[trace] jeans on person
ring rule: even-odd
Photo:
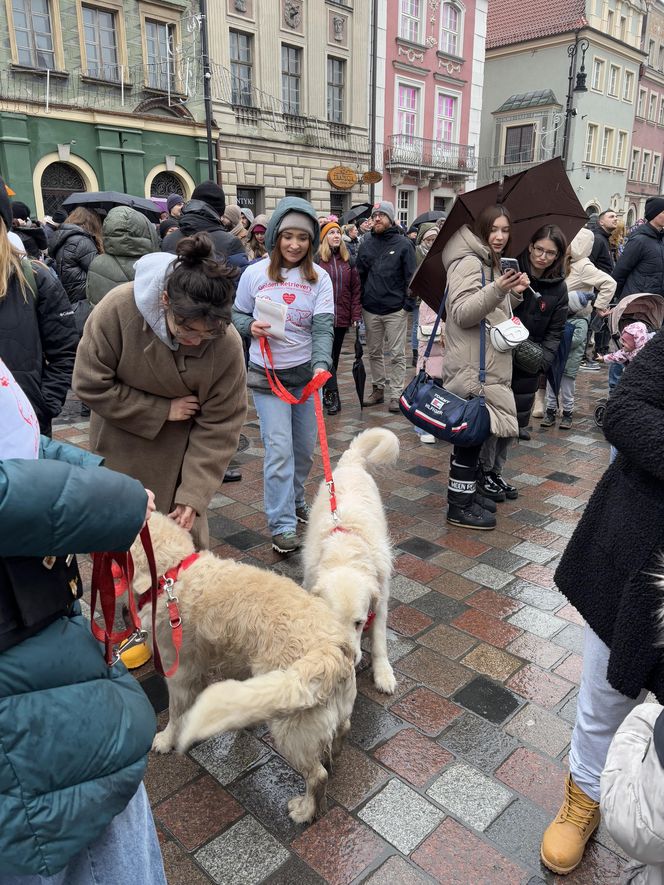
[[[115,817],[97,840],[76,854],[63,870],[51,876],[27,875],[0,875],[0,885],[117,885],[121,883],[148,883],[152,885],[167,885],[161,853],[153,818],[145,788],[142,782],[137,791],[122,812]]]
[[[412,320],[411,335],[411,349],[417,352],[419,344],[418,338],[419,316],[419,304],[416,304],[411,313]]]
[[[507,459],[507,455],[509,448],[513,442],[513,438],[507,437],[499,437],[492,433],[485,441],[481,449],[479,460],[485,472],[494,472],[500,475]]]
[[[605,764],[609,746],[619,726],[632,709],[643,702],[648,694],[644,688],[636,699],[632,699],[622,694],[611,686],[606,677],[610,653],[609,649],[590,627],[586,624],[584,638],[583,667],[577,706],[576,721],[572,736],[569,763],[570,772],[576,785],[595,801],[600,800],[600,777]]]
[[[317,427],[312,396],[320,396],[317,391],[300,405],[290,405],[271,393],[254,390],[253,397],[260,424],[261,436],[265,450],[264,465],[264,504],[269,530],[272,535],[295,531],[297,523],[295,509],[305,503],[304,485],[310,472],[317,435]],[[302,387],[291,391],[298,399],[302,393]]]
[[[620,363],[610,362],[608,380],[609,391],[613,390],[619,382],[624,370],[624,365]]]
[[[367,311],[363,311],[372,384],[388,394],[390,399],[399,399],[405,385],[406,362],[405,349],[407,330],[407,312],[402,309],[395,312],[383,315],[374,314]],[[387,350],[387,359],[384,357]]]
[[[575,398],[575,378],[573,378],[563,375],[560,382],[559,399],[562,405],[562,411],[571,413],[573,411]],[[556,411],[558,407],[558,403],[554,391],[549,382],[547,382],[546,391],[546,409],[552,411]]]

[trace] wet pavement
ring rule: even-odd
[[[170,885],[223,883],[419,885],[434,882],[456,885],[563,882],[539,865],[539,843],[543,830],[560,805],[580,676],[583,626],[579,615],[556,590],[553,577],[558,560],[595,485],[608,463],[608,445],[593,420],[594,405],[605,396],[607,372],[578,373],[575,421],[570,431],[541,430],[535,421],[531,438],[512,449],[505,473],[519,488],[519,499],[499,505],[497,530],[490,532],[463,531],[445,524],[445,498],[449,450],[447,444],[423,445],[405,419],[381,406],[359,411],[350,373],[352,354],[349,347],[343,352],[340,382],[343,410],[326,421],[332,458],[337,457],[356,433],[369,426],[387,426],[401,438],[400,464],[377,477],[388,516],[395,556],[388,643],[398,682],[394,696],[380,695],[373,687],[367,661],[358,678],[358,694],[349,739],[329,785],[329,813],[310,826],[295,825],[287,815],[287,799],[301,790],[301,780],[273,750],[266,728],[219,736],[195,747],[187,756],[151,756],[146,778]],[[235,457],[243,472],[242,482],[224,484],[213,499],[209,515],[213,549],[218,555],[273,569],[300,580],[300,556],[282,557],[272,551],[262,506],[262,446],[253,408],[243,431],[245,448]],[[563,879],[567,885],[618,884],[624,861],[619,849],[601,827],[578,870]],[[78,403],[70,400],[54,435],[87,445],[87,423],[78,416]],[[136,672],[165,725],[168,692],[150,663]],[[322,478],[322,463],[317,456],[309,485],[312,498]]]

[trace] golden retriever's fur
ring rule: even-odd
[[[360,433],[351,443],[333,472],[341,531],[336,531],[331,512],[327,487],[322,484],[311,510],[303,551],[304,586],[328,603],[347,632],[347,638],[354,646],[356,664],[360,662],[362,634],[369,610],[374,609],[375,617],[368,631],[371,647],[374,682],[379,690],[389,694],[394,692],[396,681],[387,654],[387,622],[390,578],[392,569],[392,554],[386,519],[377,485],[367,469],[396,464],[399,453],[399,442],[395,434],[385,428],[373,428]]]
[[[356,692],[353,649],[324,602],[310,595],[290,579],[273,572],[218,558],[206,550],[191,566],[181,572],[174,589],[182,618],[183,636],[179,669],[169,680],[169,723],[154,739],[153,749],[163,754],[176,747],[182,752],[194,742],[219,733],[268,721],[276,749],[306,780],[306,793],[289,801],[290,817],[300,824],[324,813],[327,772],[322,763],[338,753],[349,723]],[[159,576],[177,565],[195,549],[190,535],[162,514],[154,513],[149,524]],[[158,599],[157,636],[165,666],[173,645],[165,598]],[[134,587],[139,593],[149,585],[146,557],[139,540],[131,547],[136,569]],[[219,668],[224,677],[234,677],[206,687],[210,669]],[[151,630],[151,609],[146,605],[141,614],[144,629]]]

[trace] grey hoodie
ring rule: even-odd
[[[166,286],[166,282],[175,262],[173,255],[168,253],[159,252],[145,255],[135,263],[134,297],[137,308],[157,337],[172,350],[178,350],[179,344],[172,337],[168,329],[164,306],[162,302],[162,294]]]

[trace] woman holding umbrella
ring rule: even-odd
[[[510,215],[503,206],[487,206],[478,216],[472,227],[465,225],[454,233],[443,250],[442,259],[447,275],[448,292],[446,307],[446,347],[442,370],[442,380],[445,387],[459,396],[466,398],[479,395],[483,389],[491,422],[491,432],[498,437],[515,437],[518,432],[515,401],[511,388],[512,368],[512,352],[500,352],[493,347],[488,330],[482,324],[483,319],[493,326],[509,319],[511,310],[522,302],[522,294],[531,282],[526,274],[513,270],[500,273],[500,258],[510,242]],[[447,522],[462,528],[490,530],[496,527],[496,517],[476,502],[476,479],[481,447],[462,447],[455,445],[450,461]],[[483,386],[479,379],[481,334],[485,335],[486,379]]]

